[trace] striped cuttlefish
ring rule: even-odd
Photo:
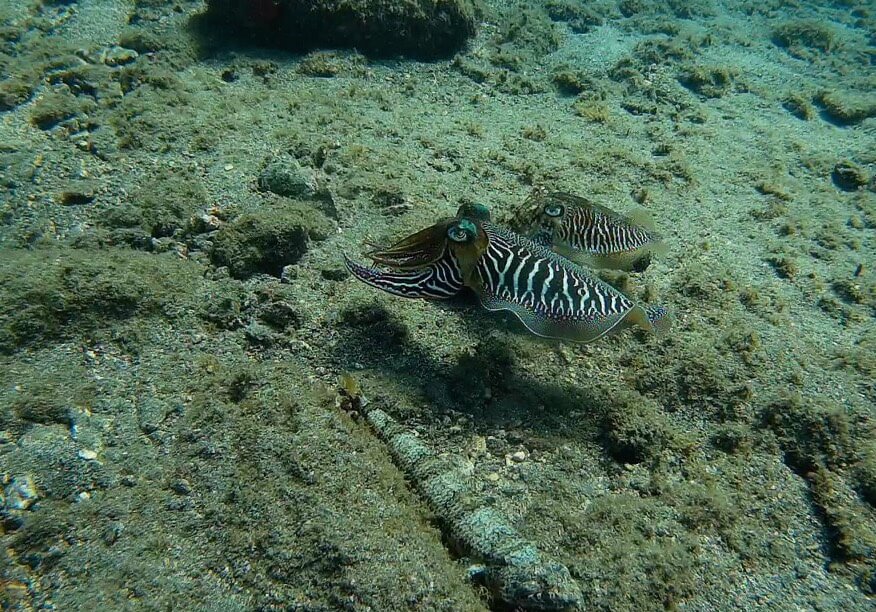
[[[344,256],[347,269],[360,281],[394,295],[410,298],[449,299],[468,288],[474,292],[485,309],[492,311],[511,311],[532,334],[547,338],[590,343],[610,332],[633,326],[658,331],[668,326],[669,320],[665,307],[640,305],[583,267],[539,243],[493,223],[487,208],[479,205],[461,207],[455,217],[442,220],[387,247],[372,250],[367,256],[385,269],[361,265]]]
[[[542,189],[536,189],[519,210],[515,227],[528,233],[532,240],[549,248],[576,262],[595,268],[607,268],[640,272],[648,267],[652,256],[666,253],[666,246],[654,229],[652,221],[642,210],[629,215],[623,215],[582,197],[562,192],[552,192]]]

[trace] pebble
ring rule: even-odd
[[[311,170],[302,168],[296,159],[284,159],[273,161],[267,165],[258,178],[258,185],[263,190],[287,197],[310,197],[317,193],[317,185]]]
[[[5,499],[4,506],[6,510],[26,510],[32,506],[39,498],[32,475],[27,474],[14,477],[6,486],[4,490],[4,495]]]
[[[88,460],[94,460],[97,458],[97,454],[94,450],[86,449],[82,449],[78,451],[78,455],[81,459]]]
[[[515,462],[523,462],[526,458],[526,452],[521,450],[515,452],[510,455],[511,459]]]
[[[134,61],[139,55],[135,50],[118,46],[114,46],[104,51],[102,59],[104,64],[115,67],[128,64]]]
[[[174,492],[180,495],[189,495],[191,492],[191,485],[187,479],[182,478],[172,483],[171,488]]]

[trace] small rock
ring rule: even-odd
[[[180,478],[171,484],[171,490],[180,495],[189,495],[191,492],[191,486],[188,480],[184,478]]]
[[[298,278],[298,266],[293,264],[283,266],[280,278],[282,283],[290,283]]]
[[[259,318],[269,325],[279,330],[284,330],[290,327],[298,327],[301,322],[301,316],[294,306],[288,302],[284,301],[274,301],[266,304],[259,310]]]
[[[102,540],[107,545],[111,545],[116,542],[119,537],[124,530],[125,529],[124,524],[118,521],[113,521],[107,525],[102,534]]]
[[[511,454],[511,459],[515,462],[519,463],[525,461],[527,455],[525,451],[520,450],[515,452]]]
[[[260,189],[274,193],[281,196],[290,197],[310,197],[317,193],[317,184],[312,172],[303,169],[295,159],[290,157],[270,162],[261,173],[258,178],[258,184]]]
[[[128,64],[134,61],[139,55],[135,50],[117,46],[113,46],[105,51],[102,58],[104,64],[115,67]]]
[[[7,510],[28,510],[39,498],[32,475],[23,475],[14,477],[4,490],[5,501],[4,506]]]
[[[87,501],[91,499],[91,494],[87,491],[82,491],[77,494],[76,499],[77,502],[82,502]]]
[[[276,339],[275,335],[269,327],[260,323],[253,321],[247,325],[244,331],[245,337],[249,344],[255,346],[263,348],[269,348],[274,344]]]
[[[97,454],[94,450],[86,449],[82,449],[78,451],[78,455],[81,459],[88,460],[94,460],[97,458]]]
[[[832,173],[832,179],[835,185],[840,189],[846,191],[854,191],[868,184],[869,178],[864,170],[859,166],[853,162],[845,160],[836,164]]]
[[[211,232],[217,230],[221,227],[222,223],[216,216],[206,213],[204,213],[192,219],[191,227],[194,232],[199,234]]]
[[[73,206],[89,204],[96,198],[96,189],[94,183],[87,181],[83,181],[70,186],[70,187],[59,194],[58,199],[61,204],[67,206]]]

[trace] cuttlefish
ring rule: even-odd
[[[642,271],[649,265],[652,256],[666,253],[666,246],[654,229],[652,220],[642,211],[627,215],[620,214],[585,198],[562,192],[551,192],[537,189],[522,205],[518,218],[520,228],[527,231],[532,240],[549,248],[576,262],[590,267]]]
[[[668,325],[667,310],[660,306],[645,306],[637,303],[581,266],[554,252],[545,246],[491,222],[488,209],[478,205],[462,207],[456,217],[444,219],[432,226],[415,233],[386,248],[373,249],[368,256],[374,263],[387,269],[365,266],[344,257],[347,268],[360,281],[394,295],[411,298],[450,299],[467,288],[474,292],[485,310],[512,312],[529,331],[541,337],[590,343],[610,332],[633,326],[656,331]]]

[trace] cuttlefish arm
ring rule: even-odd
[[[414,270],[388,271],[362,265],[344,256],[344,261],[347,268],[354,277],[366,284],[394,295],[409,298],[432,299],[449,299],[458,294],[464,286],[460,270],[450,253],[426,267]]]

